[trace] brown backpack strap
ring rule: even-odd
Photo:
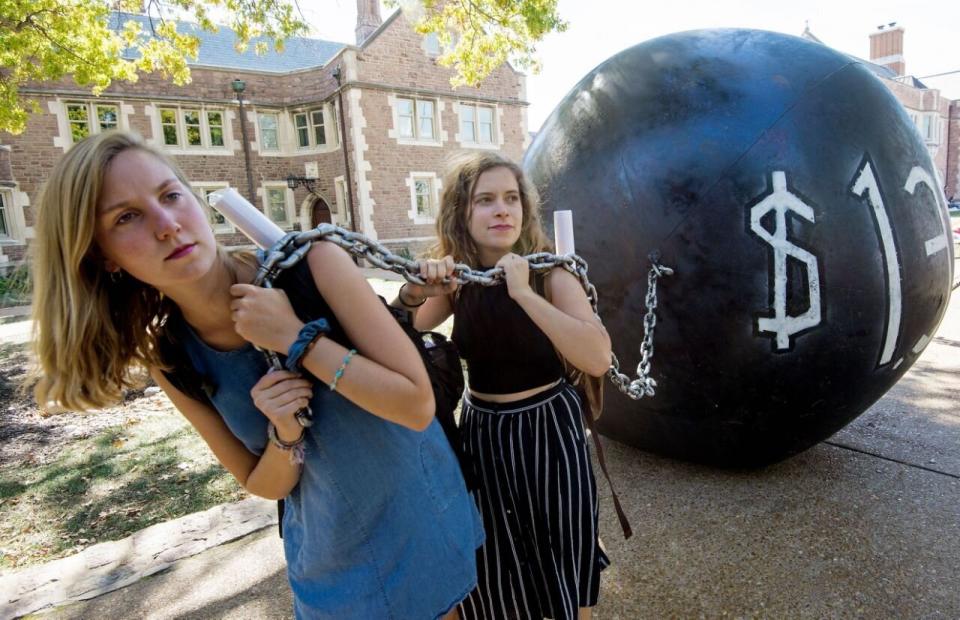
[[[610,488],[614,505],[625,539],[629,539],[632,535],[632,528],[623,509],[606,466],[602,446],[599,440],[599,435],[595,430],[594,412],[592,408],[593,403],[588,399],[585,385],[577,385],[581,382],[575,380],[570,382],[580,394],[583,408],[583,416],[593,439],[598,462]],[[549,300],[546,295],[545,274],[534,271],[531,275],[531,286],[537,294]],[[570,379],[571,370],[582,378],[587,377],[567,362],[557,350],[557,354],[563,362],[566,376]],[[600,397],[598,406],[602,408],[602,383],[600,383]]]
[[[625,540],[630,538],[633,532],[622,506],[607,469],[603,451],[598,434],[595,429],[593,417],[589,411],[585,411],[583,416],[586,422],[593,439],[598,461],[600,465],[602,472],[607,481],[610,488],[614,505]]]

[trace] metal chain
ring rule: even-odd
[[[657,257],[651,256],[651,268],[648,274],[645,304],[647,310],[644,319],[644,337],[640,347],[641,353],[641,360],[636,369],[637,378],[632,380],[626,375],[620,372],[619,362],[615,354],[612,354],[612,363],[608,374],[612,382],[626,395],[635,401],[647,396],[654,396],[657,384],[651,375],[651,365],[654,352],[654,335],[657,319],[655,312],[658,304],[657,289],[658,279],[664,275],[672,275],[673,269],[658,264]]]
[[[298,233],[289,233],[283,237],[268,250],[255,276],[253,284],[267,288],[272,288],[274,279],[279,275],[281,271],[294,265],[307,254],[310,247],[309,243],[298,247],[295,241]],[[256,347],[266,358],[271,371],[285,370],[277,354],[272,350]],[[295,418],[302,427],[306,428],[313,425],[313,415],[311,407],[308,405],[295,413]]]
[[[409,282],[422,285],[426,283],[420,276],[417,262],[392,253],[385,246],[360,234],[329,224],[321,224],[313,230],[288,233],[268,250],[253,284],[269,287],[280,272],[294,265],[305,256],[313,242],[324,240],[334,243],[356,257],[364,259],[378,268],[399,274]],[[641,346],[641,360],[637,367],[637,378],[632,379],[621,372],[618,358],[613,354],[608,375],[613,383],[627,396],[635,400],[655,394],[656,381],[650,376],[654,348],[653,341],[656,324],[657,284],[660,277],[672,275],[673,269],[659,264],[659,254],[652,253],[645,304],[647,309],[644,319],[644,336]],[[597,291],[587,278],[587,261],[576,255],[557,255],[543,252],[524,256],[532,272],[545,272],[560,267],[577,277],[589,300],[594,314],[599,318]],[[465,264],[455,264],[451,280],[461,284],[474,283],[489,287],[503,282],[504,269],[496,267],[485,271],[474,270]],[[279,359],[271,352],[264,352],[274,357],[279,368]]]

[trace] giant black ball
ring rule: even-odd
[[[625,371],[639,362],[650,252],[656,250],[676,274],[660,281],[652,375],[659,385],[655,396],[633,402],[608,385],[600,432],[631,445],[676,457],[724,465],[753,466],[778,461],[825,439],[863,412],[904,374],[932,337],[949,300],[953,258],[942,188],[925,145],[901,105],[864,62],[801,38],[755,30],[701,30],[661,37],[623,51],[594,69],[561,101],[527,151],[523,166],[541,193],[546,211],[573,209],[577,251],[588,261],[590,278],[599,291],[601,314]]]

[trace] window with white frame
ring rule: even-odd
[[[217,147],[224,147],[224,116],[222,111],[207,110],[206,113],[209,141],[210,146]]]
[[[277,185],[273,186],[265,186],[263,190],[264,210],[265,214],[275,223],[282,228],[287,229],[292,227],[292,219],[289,206],[287,193],[288,191],[285,185]]]
[[[201,116],[199,110],[193,110],[187,109],[183,111],[183,121],[186,132],[186,144],[189,146],[203,146],[201,127]]]
[[[118,128],[119,124],[119,105],[111,103],[100,103],[71,101],[64,104],[72,142],[77,142],[92,134]]]
[[[460,134],[462,142],[481,145],[495,145],[495,111],[493,107],[485,105],[466,104],[460,103]]]
[[[159,108],[159,115],[163,140],[163,144],[167,146],[180,146],[178,124],[177,118],[178,116],[176,108]]]
[[[318,108],[310,110],[297,112],[293,112],[293,118],[297,141],[297,146],[302,149],[309,148],[315,148],[325,146],[327,142],[325,125],[324,112],[322,108]]]
[[[419,217],[436,217],[436,203],[434,199],[433,179],[422,177],[414,179],[414,188],[416,212]]]
[[[170,147],[210,148],[219,149],[225,147],[225,116],[223,110],[195,108],[159,107],[158,111],[160,130],[163,145]]]
[[[14,238],[12,218],[12,198],[11,193],[5,190],[0,190],[0,240],[10,240]]]
[[[212,227],[215,232],[233,232],[234,228],[230,222],[217,210],[210,206],[209,195],[216,191],[228,187],[227,183],[219,183],[193,183],[191,184],[196,194],[203,199],[207,210],[208,219]]]
[[[438,133],[436,123],[436,102],[432,100],[397,97],[396,101],[397,111],[397,135],[402,139],[426,141],[436,141]]]
[[[411,172],[406,182],[410,189],[411,209],[407,215],[417,224],[429,224],[434,222],[438,212],[439,200],[438,196],[439,182],[435,172]]]
[[[279,115],[276,113],[268,113],[265,112],[257,114],[258,123],[260,132],[260,147],[261,151],[269,151],[274,152],[280,150],[279,133]]]

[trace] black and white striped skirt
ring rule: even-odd
[[[576,620],[579,607],[592,607],[597,603],[601,571],[610,563],[599,545],[597,491],[586,440],[579,396],[569,384],[562,382],[555,387],[518,402],[497,404],[465,395],[461,415],[461,426],[465,453],[471,461],[480,487],[475,494],[486,532],[486,542],[478,551],[478,586],[460,606],[464,619],[533,619],[548,618]]]

